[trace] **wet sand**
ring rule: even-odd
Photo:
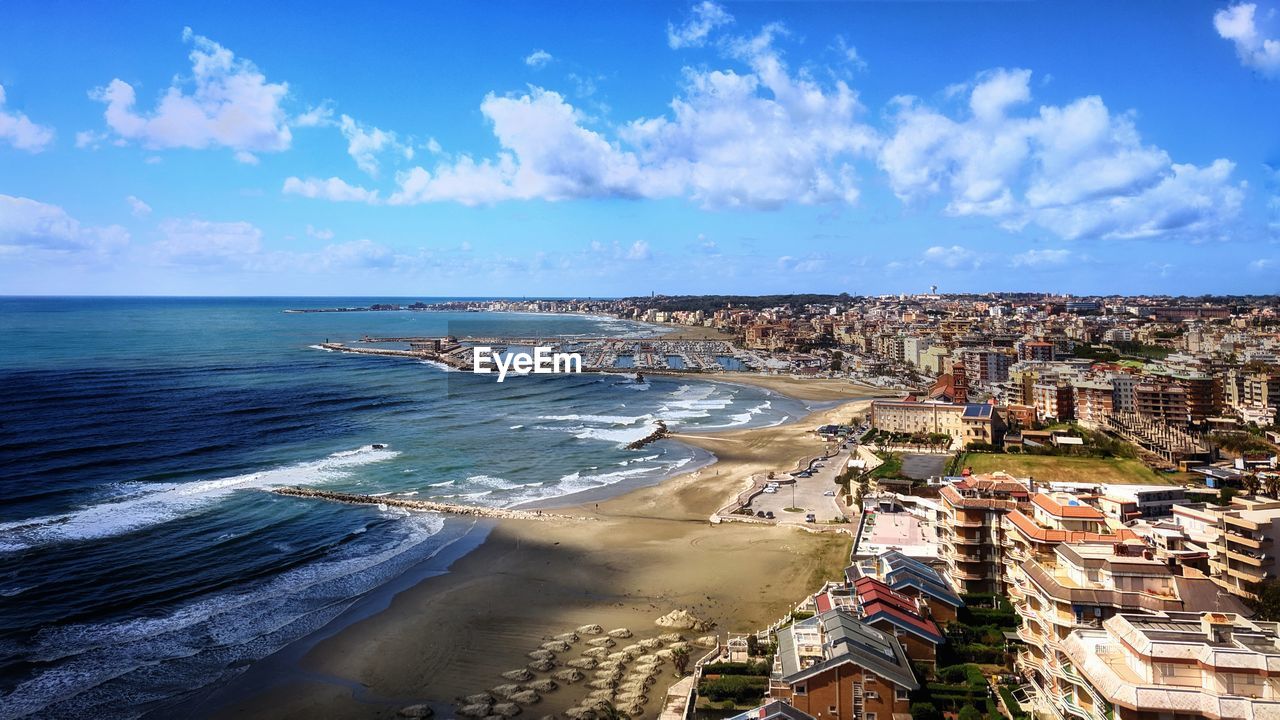
[[[426,580],[394,596],[386,610],[345,627],[314,646],[267,690],[238,698],[217,708],[215,716],[241,718],[393,718],[400,707],[430,702],[439,716],[452,717],[451,700],[508,682],[501,673],[526,666],[529,652],[556,635],[586,624],[629,628],[637,637],[620,641],[611,651],[670,630],[655,626],[654,619],[680,608],[716,624],[715,632],[748,631],[768,625],[828,578],[840,577],[853,540],[844,534],[813,534],[795,529],[740,523],[709,524],[709,516],[748,483],[751,473],[791,469],[799,460],[821,453],[825,445],[810,432],[818,424],[849,421],[855,413],[865,411],[866,401],[847,401],[782,426],[672,437],[715,452],[717,463],[605,501],[566,507],[567,512],[597,517],[594,522],[497,520],[484,543],[452,565],[449,573]],[[589,690],[581,681],[544,695],[540,703],[526,707],[521,718],[557,714],[578,703]],[[645,717],[657,717],[666,687],[676,679],[668,662],[649,694]],[[842,388],[813,386],[808,399],[833,400],[851,397]],[[559,662],[581,657],[585,641],[556,656]],[[691,638],[704,633],[682,631]]]

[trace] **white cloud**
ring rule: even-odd
[[[626,259],[631,260],[646,260],[650,259],[651,255],[649,244],[645,241],[641,240],[636,240],[630,247],[627,252]]]
[[[530,67],[539,68],[543,67],[549,63],[554,59],[552,55],[544,50],[540,49],[536,49],[529,55],[524,58],[524,63]]]
[[[829,258],[815,253],[804,257],[782,256],[777,259],[776,266],[779,271],[793,273],[812,273],[821,271],[830,267],[831,263]]]
[[[85,254],[106,255],[128,244],[129,232],[118,226],[86,227],[60,207],[26,198],[0,194],[0,256],[35,256],[64,257]]]
[[[313,106],[303,113],[294,117],[291,124],[296,127],[320,127],[334,125],[333,117],[334,111],[330,102],[326,101],[316,106]]]
[[[379,166],[378,156],[383,153],[394,152],[407,159],[413,159],[413,150],[410,145],[401,143],[394,132],[387,131],[374,127],[363,126],[348,115],[343,114],[340,119],[339,126],[342,133],[348,142],[348,153],[355,161],[359,169],[374,177],[378,176]]]
[[[54,133],[52,128],[34,123],[23,113],[5,110],[6,94],[4,87],[0,84],[0,141],[4,141],[18,149],[33,153],[39,153],[53,143]]]
[[[140,218],[148,216],[152,213],[152,208],[145,202],[135,196],[131,195],[126,197],[126,201],[130,208],[131,214]]]
[[[231,51],[208,39],[194,34],[187,27],[182,38],[191,43],[192,76],[186,82],[176,79],[161,97],[153,111],[140,113],[135,110],[136,94],[132,86],[118,78],[93,91],[91,97],[106,104],[105,117],[108,126],[120,139],[138,142],[151,149],[224,147],[237,151],[237,160],[248,163],[255,153],[283,151],[291,145],[291,134],[281,103],[287,93],[287,84],[271,83],[249,60],[237,59]]]
[[[1266,37],[1258,27],[1255,18],[1257,6],[1253,3],[1237,3],[1214,14],[1214,26],[1220,36],[1233,43],[1240,61],[1244,65],[1272,75],[1280,74],[1280,39]]]
[[[159,229],[163,237],[152,244],[151,249],[156,259],[163,264],[193,266],[242,265],[245,259],[260,252],[262,247],[262,231],[249,222],[216,222],[197,219],[170,219],[161,223]]]
[[[932,246],[926,249],[921,256],[923,264],[939,265],[949,269],[976,268],[983,263],[977,253],[970,249],[959,245],[953,245],[948,247],[942,246]]]
[[[315,270],[337,270],[367,268],[385,268],[393,266],[402,261],[391,249],[367,239],[360,239],[351,242],[327,245],[316,255],[312,264]]]
[[[336,177],[332,177],[326,180],[315,178],[302,179],[297,177],[290,177],[285,180],[283,187],[283,193],[298,195],[309,198],[315,198],[341,202],[355,202],[376,203],[378,199],[378,193],[358,186],[353,186]]]
[[[853,160],[869,155],[876,142],[875,132],[857,120],[861,110],[856,93],[841,80],[826,88],[805,73],[791,74],[771,43],[778,28],[770,27],[758,36],[735,43],[731,52],[749,67],[748,73],[686,69],[683,92],[671,102],[671,115],[637,119],[619,128],[616,140],[588,126],[590,119],[557,92],[533,86],[524,94],[501,96],[490,93],[480,107],[502,149],[493,157],[480,159],[464,154],[430,168],[416,167],[396,174],[398,189],[387,200],[393,204],[451,201],[472,205],[515,199],[557,200],[594,197],[654,198],[686,197],[708,207],[776,207],[789,203],[854,202],[858,196]],[[320,198],[327,193],[298,193]]]
[[[335,237],[335,233],[330,229],[326,229],[316,228],[309,224],[306,227],[306,234],[310,237],[326,241],[331,240]]]
[[[892,190],[904,201],[917,203],[939,195],[947,199],[946,212],[956,216],[989,216],[1012,230],[1034,223],[1068,239],[1087,237],[1145,237],[1177,233],[1213,233],[1239,213],[1244,185],[1231,183],[1232,163],[1220,159],[1204,167],[1174,163],[1165,150],[1143,143],[1130,114],[1113,115],[1096,95],[1079,99],[1065,106],[1041,106],[1036,115],[1017,115],[1013,112],[1030,101],[1030,71],[998,69],[984,73],[951,94],[968,93],[969,115],[954,119],[911,98],[897,98],[893,133],[880,150],[879,165],[888,175]]]
[[[1032,249],[1012,256],[1009,263],[1014,267],[1027,267],[1032,268],[1063,265],[1072,257],[1071,251],[1064,249]]]
[[[673,49],[702,46],[711,32],[718,27],[732,22],[733,18],[724,8],[711,0],[703,0],[692,7],[690,16],[678,27],[668,22],[667,34],[669,46]]]

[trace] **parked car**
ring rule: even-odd
[[[814,513],[808,513],[805,517],[805,522],[812,523],[816,522],[816,517]]]
[[[766,515],[765,511],[756,511],[756,516],[760,518],[764,518]]]
[[[766,519],[775,519],[775,514],[771,511],[766,511],[765,514]]]
[[[777,492],[777,488],[773,487],[765,487],[761,492],[768,494],[774,494]]]
[[[829,490],[824,493],[824,496],[829,497],[834,497],[837,493],[833,490]]]

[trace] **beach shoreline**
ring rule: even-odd
[[[526,654],[554,636],[586,624],[629,627],[639,638],[658,635],[655,618],[681,608],[717,624],[717,630],[751,630],[776,620],[806,593],[843,570],[853,538],[837,533],[811,534],[791,528],[739,523],[712,525],[708,518],[725,502],[748,485],[753,474],[789,468],[803,457],[821,453],[826,446],[810,432],[818,424],[849,421],[881,388],[860,388],[844,382],[763,376],[753,384],[792,398],[828,404],[786,424],[671,436],[708,454],[710,462],[652,484],[614,489],[612,496],[567,496],[544,506],[562,508],[597,520],[589,523],[490,520],[483,541],[459,557],[444,571],[384,593],[385,608],[356,617],[341,616],[323,630],[264,659],[209,697],[200,714],[219,718],[297,717],[392,718],[400,707],[427,702],[442,716],[452,716],[452,700],[507,682],[501,674],[527,664]],[[539,716],[563,712],[586,694],[586,687],[570,686],[551,693],[525,712]],[[669,668],[650,693],[660,695],[674,678]],[[661,698],[646,705],[646,716],[657,716]]]

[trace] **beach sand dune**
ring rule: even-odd
[[[757,629],[779,618],[806,593],[842,573],[852,541],[848,535],[811,533],[764,525],[728,523],[712,526],[708,516],[748,484],[751,473],[785,470],[824,449],[810,429],[830,421],[846,422],[865,402],[846,402],[786,426],[725,432],[684,440],[715,452],[718,463],[596,505],[590,502],[572,510],[599,517],[599,522],[498,522],[485,542],[453,565],[448,574],[432,578],[396,596],[387,610],[352,625],[316,645],[300,662],[296,679],[286,680],[270,690],[220,707],[219,718],[391,718],[400,707],[429,701],[448,718],[453,700],[511,682],[501,674],[529,663],[526,655],[559,635],[590,625],[632,629],[636,636],[618,644],[638,643],[671,632],[654,621],[676,609],[686,610],[715,625],[716,631]],[[521,716],[561,715],[591,692],[586,683],[561,684]],[[644,715],[657,717],[666,687],[675,680],[670,663],[659,666]],[[556,655],[557,671],[592,647],[584,641]]]

